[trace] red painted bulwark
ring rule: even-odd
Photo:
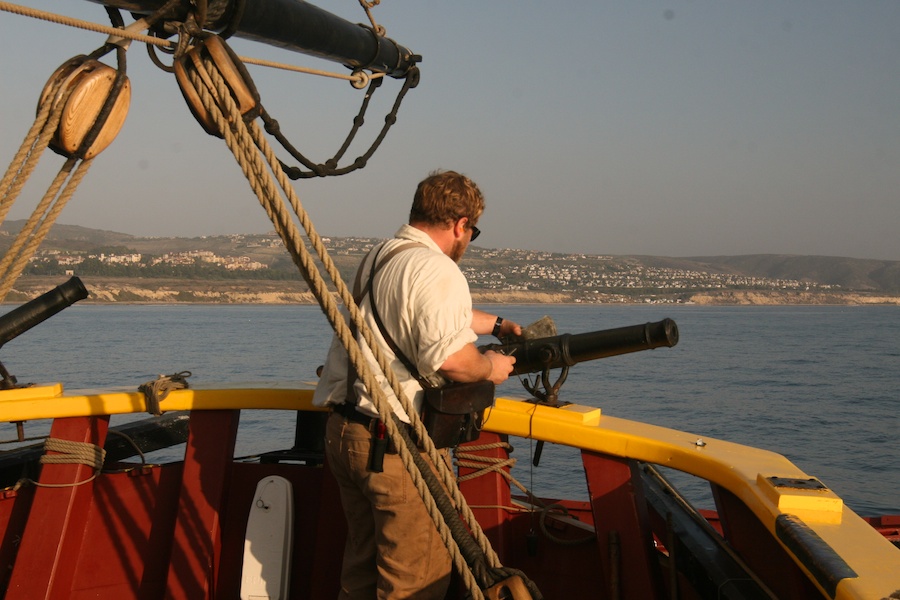
[[[221,555],[222,532],[221,528],[222,512],[227,500],[234,449],[240,413],[236,411],[194,411],[191,416],[188,441],[186,450],[166,590],[166,598],[196,600],[215,597],[214,583],[217,577],[218,562]]]
[[[509,481],[497,472],[490,472],[459,484],[461,489],[504,566],[521,570],[535,583],[545,598],[606,598],[600,590],[604,589],[602,572],[597,544],[586,530],[557,519],[550,515],[565,515],[567,519],[579,520],[587,526],[592,524],[590,505],[586,502],[540,499],[533,502],[543,506],[555,505],[554,509],[546,513],[540,510],[529,511],[513,504]],[[505,461],[510,457],[506,448],[493,448],[472,453]],[[472,445],[485,445],[507,440],[506,436],[484,433]],[[458,474],[462,477],[477,469],[460,467]],[[462,445],[461,450],[468,453],[467,445]],[[578,577],[564,576],[576,572]],[[527,464],[519,469],[528,469]]]
[[[494,471],[460,483],[459,488],[466,498],[479,498],[478,502],[470,502],[473,506],[472,511],[498,555],[503,556],[506,551],[505,545],[506,541],[502,533],[502,525],[506,522],[509,512],[503,508],[510,505],[510,492],[509,481],[498,472]],[[462,444],[456,454],[471,454],[484,459],[496,461],[506,461],[509,457],[508,451],[503,446],[474,452],[468,449],[473,446],[492,445],[508,441],[508,436],[485,432],[471,444]],[[460,466],[458,472],[460,479],[470,475],[481,469]],[[488,467],[492,463],[486,462],[482,463],[476,459],[460,458],[460,462],[473,462]],[[509,467],[503,467],[504,472],[510,473]]]
[[[585,469],[601,558],[601,566],[613,598],[635,598],[650,599],[663,597],[660,571],[653,546],[653,539],[641,486],[634,484],[636,466],[633,461],[582,451],[582,458]],[[618,548],[618,558],[613,548]]]
[[[94,480],[81,485],[73,485],[90,479],[96,473],[93,467],[80,464],[48,464],[43,466],[39,480],[41,484],[60,485],[64,487],[40,487],[35,490],[34,498],[7,591],[6,600],[35,600],[39,598],[70,598],[78,558],[82,550],[87,519],[92,503]],[[108,427],[108,417],[94,418],[79,417],[54,420],[49,436],[56,439],[90,443],[103,447]]]
[[[765,527],[742,501],[725,489],[717,486],[712,486],[722,530],[728,543],[779,598],[808,598],[821,597],[820,593],[777,541],[770,535]]]
[[[0,492],[0,597],[4,593],[8,586],[14,563],[30,509],[34,491],[34,487],[25,487],[17,491],[7,490]]]

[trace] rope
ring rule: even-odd
[[[255,122],[245,123],[221,75],[215,71],[215,65],[204,57],[200,66],[202,72],[190,71],[190,80],[244,173],[292,258],[310,287],[348,354],[349,359],[366,387],[372,391],[378,412],[398,450],[399,457],[413,478],[416,488],[452,557],[454,565],[475,599],[484,598],[474,575],[462,557],[460,550],[415,462],[418,452],[416,448],[410,449],[404,438],[404,433],[394,420],[393,412],[370,367],[331,294],[287,209],[281,194],[286,195],[324,269],[330,276],[339,296],[407,414],[417,439],[421,440],[444,485],[452,497],[453,506],[469,528],[495,578],[499,571],[506,572],[460,492],[449,467],[440,458],[412,405],[401,389],[398,381],[353,301],[351,293],[342,279],[261,130]],[[482,576],[481,586],[488,587],[497,581],[485,581]],[[203,80],[212,81],[212,88],[207,87]],[[276,189],[273,178],[277,180],[281,192]]]
[[[170,391],[177,389],[184,389],[189,387],[187,380],[192,374],[190,371],[183,371],[170,375],[159,375],[157,379],[146,382],[138,387],[138,391],[142,392],[145,396],[147,412],[155,416],[161,416],[162,412],[160,404],[168,395]]]
[[[125,50],[117,47],[118,68],[115,79],[97,116],[76,150],[65,162],[29,218],[0,262],[0,303],[4,300],[68,202],[92,165],[93,158],[84,158],[105,123],[125,81]],[[59,127],[63,112],[76,88],[72,86],[62,87],[68,81],[67,72],[76,72],[89,60],[106,53],[113,46],[105,45],[90,56],[78,56],[65,63],[60,69],[41,105],[36,118],[0,184],[0,224],[5,218]]]
[[[81,161],[69,158],[63,165],[42,199],[0,262],[0,302],[4,300],[36,249],[44,239],[58,216],[77,188],[92,163],[92,159]],[[65,89],[59,102],[53,103],[63,82],[59,80],[52,84],[50,92],[41,106],[34,123],[28,133],[0,183],[0,223],[2,223],[49,144],[59,124],[64,107],[73,90]]]
[[[507,481],[513,484],[528,496],[534,497],[527,488],[511,475],[510,471],[504,469],[508,467],[512,469],[518,460],[510,457],[503,459],[473,454],[473,452],[502,448],[510,451],[513,447],[504,441],[491,444],[466,446],[464,451],[459,448],[454,449],[454,454],[457,466],[467,468],[478,469],[474,472],[458,478],[459,482],[468,481],[492,473],[497,473],[504,477]]]
[[[370,21],[373,30],[377,35],[382,36],[386,35],[386,30],[384,27],[377,24],[372,13],[371,9],[380,4],[380,0],[360,0],[360,4]]]
[[[24,185],[36,166],[42,151],[46,149],[58,125],[65,102],[61,102],[51,114],[54,105],[50,102],[45,102],[40,107],[32,127],[26,135],[23,142],[0,183],[0,224],[4,221],[8,212]],[[51,88],[49,97],[56,97],[63,81],[56,81]]]
[[[18,5],[0,0],[0,10],[58,24],[104,34],[117,38],[125,38],[163,47],[172,47],[172,42],[155,37],[99,24],[49,12]]]
[[[137,456],[140,458],[141,466],[147,466],[145,455],[143,451],[133,438],[115,429],[108,429],[108,434],[113,434],[122,438],[133,448]]]
[[[44,454],[40,460],[40,464],[83,464],[98,470],[102,468],[106,453],[104,449],[92,443],[72,441],[54,438],[47,438],[44,444],[45,452],[53,451],[59,453],[55,455]]]
[[[72,159],[68,159],[44,197],[0,263],[0,277],[4,278],[0,290],[0,302],[6,297],[16,279],[20,276],[31,257],[49,232],[61,211],[71,198],[92,163],[93,158],[79,162]],[[71,173],[71,178],[66,182]]]
[[[358,345],[338,309],[336,302],[327,289],[298,231],[260,158],[259,153],[266,154],[270,167],[281,185],[326,270],[331,276],[340,296],[370,348],[377,348],[371,332],[363,320],[346,285],[341,279],[322,242],[277,162],[255,123],[251,122],[245,126],[237,108],[218,73],[208,73],[215,66],[207,63],[203,75],[192,72],[191,79],[202,101],[219,128],[288,251],[315,295],[348,353],[349,358],[366,386],[374,391],[376,405],[392,440],[400,440],[400,431],[393,419],[390,407]],[[433,499],[428,493],[422,479],[413,475],[416,488],[452,557],[455,566],[469,588],[479,592],[473,576],[461,556],[446,527],[441,526],[442,520]],[[391,371],[384,364],[385,358],[378,352],[376,358],[405,407],[410,406]],[[398,453],[404,465],[412,475],[417,471],[412,454],[406,444],[397,443]],[[204,76],[216,84],[217,100],[203,83]],[[222,103],[230,116],[228,121],[216,100]],[[433,463],[440,469],[441,461],[432,456]],[[411,409],[406,408],[408,414],[415,414]]]
[[[361,72],[355,72],[350,75],[339,73],[304,67],[266,60],[247,57],[240,57],[241,61],[247,64],[251,64],[264,67],[315,75],[344,80],[353,83],[355,88],[358,84],[363,84],[368,79],[382,78],[386,75],[383,73],[376,73],[368,74]]]
[[[568,510],[562,505],[557,503],[546,505],[539,499],[510,473],[505,467],[512,468],[516,463],[516,459],[510,458],[497,458],[473,454],[475,452],[500,448],[511,451],[511,445],[506,442],[498,442],[490,444],[465,446],[465,452],[458,448],[454,450],[455,464],[460,467],[476,469],[473,473],[459,477],[459,482],[469,481],[491,473],[498,473],[524,493],[533,505],[539,508],[540,516],[538,522],[541,532],[550,540],[561,545],[577,545],[594,542],[596,537],[592,534],[578,539],[565,539],[555,535],[546,527],[546,519],[553,513],[560,513],[568,517]],[[535,512],[533,508],[527,512]]]
[[[97,445],[87,442],[81,442],[52,438],[47,438],[44,443],[45,454],[40,457],[40,464],[82,464],[93,468],[96,472],[90,477],[81,481],[70,483],[52,484],[38,482],[28,478],[22,478],[12,487],[12,491],[16,491],[26,484],[31,484],[38,487],[51,488],[62,488],[79,486],[91,482],[100,474],[106,455],[106,451]],[[50,455],[45,453],[53,451],[59,454]]]

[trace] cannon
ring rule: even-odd
[[[569,368],[577,363],[662,347],[672,347],[678,343],[678,328],[673,320],[666,318],[661,321],[577,334],[541,335],[548,332],[556,333],[555,325],[548,316],[525,328],[521,337],[504,339],[499,343],[483,345],[478,348],[483,352],[490,350],[516,357],[513,373],[520,375],[531,373],[541,373],[540,378],[533,384],[527,379],[523,381],[523,386],[540,403],[557,407],[559,391],[567,376]],[[550,369],[562,369],[555,383],[550,382]]]
[[[33,299],[19,307],[0,317],[0,348],[16,337],[76,302],[87,297],[88,293],[81,280],[77,277],[72,277],[70,280]]]
[[[598,331],[575,334],[567,334],[529,339],[527,335],[522,338],[497,344],[490,344],[479,347],[483,351],[491,350],[516,357],[514,373],[519,374],[542,372],[546,369],[569,367],[581,362],[593,360],[662,347],[674,347],[678,341],[678,331],[676,323],[667,317],[661,321]]]
[[[662,347],[674,347],[678,341],[678,328],[673,320],[666,318],[661,321],[577,334],[541,335],[548,332],[556,333],[555,325],[548,316],[524,329],[522,337],[502,340],[499,344],[489,344],[478,347],[482,352],[490,350],[517,357],[513,373],[517,374],[540,373],[540,377],[533,384],[526,378],[522,383],[526,390],[532,394],[535,403],[556,407],[560,406],[559,391],[567,376],[569,368],[577,363]],[[539,465],[544,444],[543,440],[538,440],[531,462],[535,467]],[[550,382],[550,369],[561,368],[561,373],[555,382]]]
[[[0,347],[64,309],[88,296],[88,291],[78,277],[73,278],[36,298],[5,314],[0,317]],[[0,389],[13,389],[16,385],[16,379],[0,364]]]

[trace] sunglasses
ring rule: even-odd
[[[479,228],[475,226],[472,226],[471,229],[472,233],[470,238],[470,242],[474,241],[477,239],[481,232]]]

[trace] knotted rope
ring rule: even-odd
[[[190,74],[190,80],[206,109],[212,117],[296,265],[307,282],[348,354],[349,359],[363,383],[371,392],[379,414],[397,448],[400,459],[411,476],[428,512],[451,555],[454,565],[475,599],[484,598],[480,587],[489,587],[511,572],[503,567],[457,486],[452,472],[439,455],[412,404],[403,392],[395,375],[353,300],[351,292],[344,282],[261,130],[254,121],[245,122],[224,80],[211,60],[204,57]],[[283,197],[287,198],[323,268],[333,283],[352,320],[409,418],[411,427],[427,452],[452,500],[452,507],[468,528],[483,557],[471,567],[463,558],[460,548],[422,475],[429,469],[415,463],[422,460],[418,450],[398,424],[386,396],[382,390],[338,306],[287,209]],[[535,587],[534,598],[541,598]],[[450,519],[460,525],[460,518]]]
[[[138,387],[138,391],[142,392],[145,396],[147,412],[155,416],[162,416],[162,411],[160,405],[161,401],[167,397],[170,391],[177,389],[184,389],[189,387],[187,380],[192,374],[189,370],[169,375],[159,375],[157,379],[146,382]]]

